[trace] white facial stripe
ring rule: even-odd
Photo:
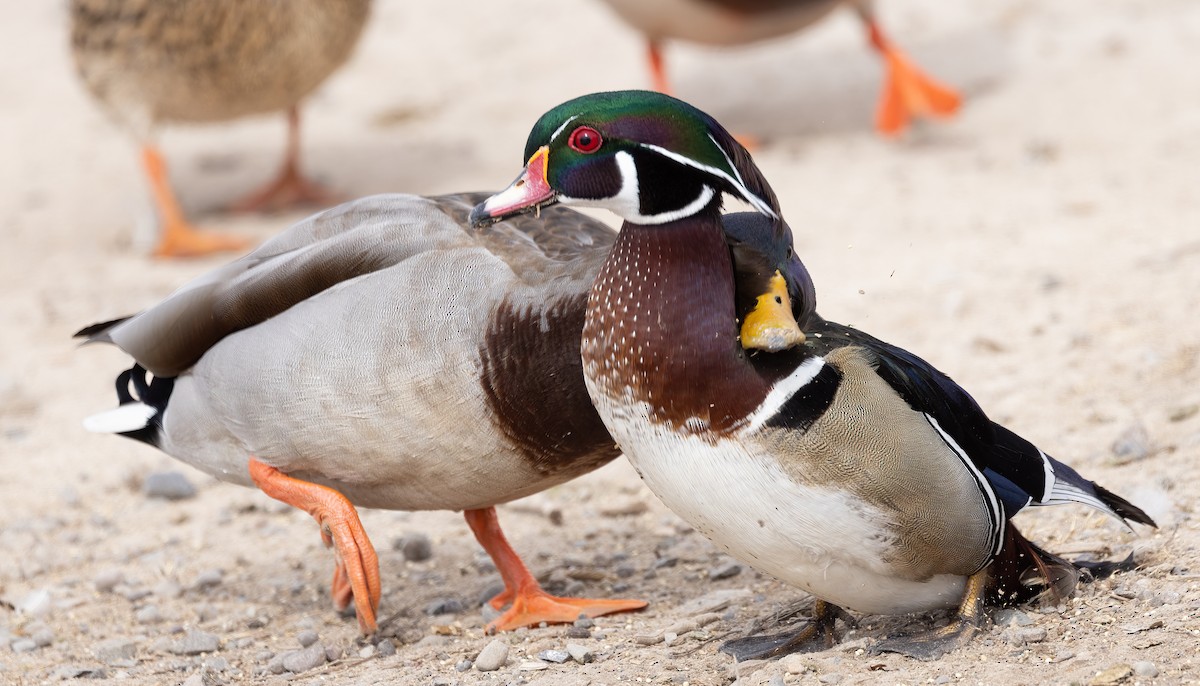
[[[571,122],[578,118],[578,115],[572,115],[557,128],[553,133],[548,143],[552,143],[565,129]]]
[[[632,223],[642,225],[650,225],[663,224],[692,215],[711,203],[716,194],[715,189],[707,185],[703,186],[697,198],[685,206],[676,210],[653,215],[643,215],[640,211],[639,182],[635,160],[628,152],[622,151],[615,155],[622,182],[621,188],[617,194],[611,197],[595,200],[559,195],[559,202],[579,206],[604,207]]]
[[[814,356],[804,362],[785,378],[775,383],[761,404],[749,417],[748,423],[742,431],[747,433],[756,431],[766,422],[778,414],[780,408],[802,388],[813,380],[825,365],[823,358]]]
[[[998,554],[1003,546],[1005,522],[1004,512],[990,483],[965,452],[950,435],[943,430],[933,416],[925,413],[925,418],[970,472],[987,499],[986,505],[993,524],[993,536],[992,555]]]
[[[702,164],[694,160],[656,145],[641,143],[641,147],[654,151],[687,166],[693,167],[725,179],[731,183],[739,192],[745,201],[751,205],[756,210],[774,219],[778,219],[778,215],[760,198],[748,190],[739,178],[732,177],[726,172],[718,168]],[[736,167],[730,162],[730,168],[736,171]],[[724,156],[724,150],[717,144],[718,149],[721,149]],[[730,159],[725,155],[727,162]]]

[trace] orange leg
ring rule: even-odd
[[[165,163],[159,151],[151,145],[144,145],[142,149],[142,161],[158,211],[161,225],[159,243],[152,253],[156,257],[191,257],[217,252],[246,250],[250,243],[247,239],[216,234],[197,232],[186,220],[170,186]]]
[[[335,204],[341,200],[340,196],[324,187],[304,177],[299,170],[300,140],[300,118],[297,106],[292,106],[288,111],[288,138],[284,162],[276,179],[259,190],[232,204],[230,209],[240,212],[276,211],[295,207],[310,206],[327,206]]]
[[[872,45],[884,59],[886,72],[883,90],[876,118],[876,129],[887,135],[896,135],[905,129],[913,116],[947,117],[955,113],[960,105],[960,97],[957,92],[926,75],[887,39],[876,21],[869,16],[863,15]]]
[[[651,75],[651,78],[654,90],[667,95],[673,95],[673,92],[668,81],[665,70],[665,66],[661,43],[658,39],[650,38],[647,43],[647,53]]]
[[[495,508],[490,508],[464,511],[464,516],[479,542],[493,560],[505,584],[505,590],[489,601],[493,608],[499,609],[511,601],[512,607],[487,625],[487,632],[492,633],[540,623],[571,623],[582,614],[589,618],[617,612],[639,610],[648,604],[643,600],[610,600],[554,597],[544,591],[508,543],[500,529]]]
[[[353,597],[361,631],[366,635],[373,634],[377,628],[376,617],[381,597],[381,589],[377,555],[362,526],[354,506],[342,495],[333,489],[290,477],[252,457],[249,461],[249,473],[256,485],[269,496],[305,511],[317,519],[325,545],[335,548],[338,560],[331,587],[334,603],[339,610],[345,608]]]

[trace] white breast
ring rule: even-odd
[[[847,609],[874,614],[898,614],[957,606],[964,588],[965,576],[939,575],[923,581],[905,580],[889,569],[887,554],[894,541],[884,513],[838,490],[801,484],[790,478],[772,457],[752,454],[752,443],[725,441],[714,444],[697,436],[687,436],[650,421],[646,405],[599,395],[590,387],[601,414],[612,433],[651,490],[678,515],[733,556],[755,568]]]

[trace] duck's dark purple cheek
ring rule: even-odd
[[[600,199],[612,197],[621,191],[621,176],[614,159],[602,163],[582,165],[566,169],[560,173],[558,182],[552,184],[566,196],[581,199]]]

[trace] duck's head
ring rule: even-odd
[[[816,302],[815,287],[808,270],[795,252],[790,227],[758,213],[742,212],[722,216],[722,223],[731,252],[736,275],[735,307],[740,323],[740,340],[744,348],[777,352],[804,342],[803,326],[815,316]]]
[[[515,214],[535,211],[556,203],[606,208],[633,224],[649,225],[662,224],[720,208],[722,193],[729,193],[747,202],[755,211],[776,220],[780,215],[777,198],[747,152],[714,118],[675,98],[650,91],[622,91],[590,94],[563,103],[542,116],[531,131],[524,154],[527,163],[521,174],[509,187],[474,208],[470,218],[474,226],[484,226]]]

